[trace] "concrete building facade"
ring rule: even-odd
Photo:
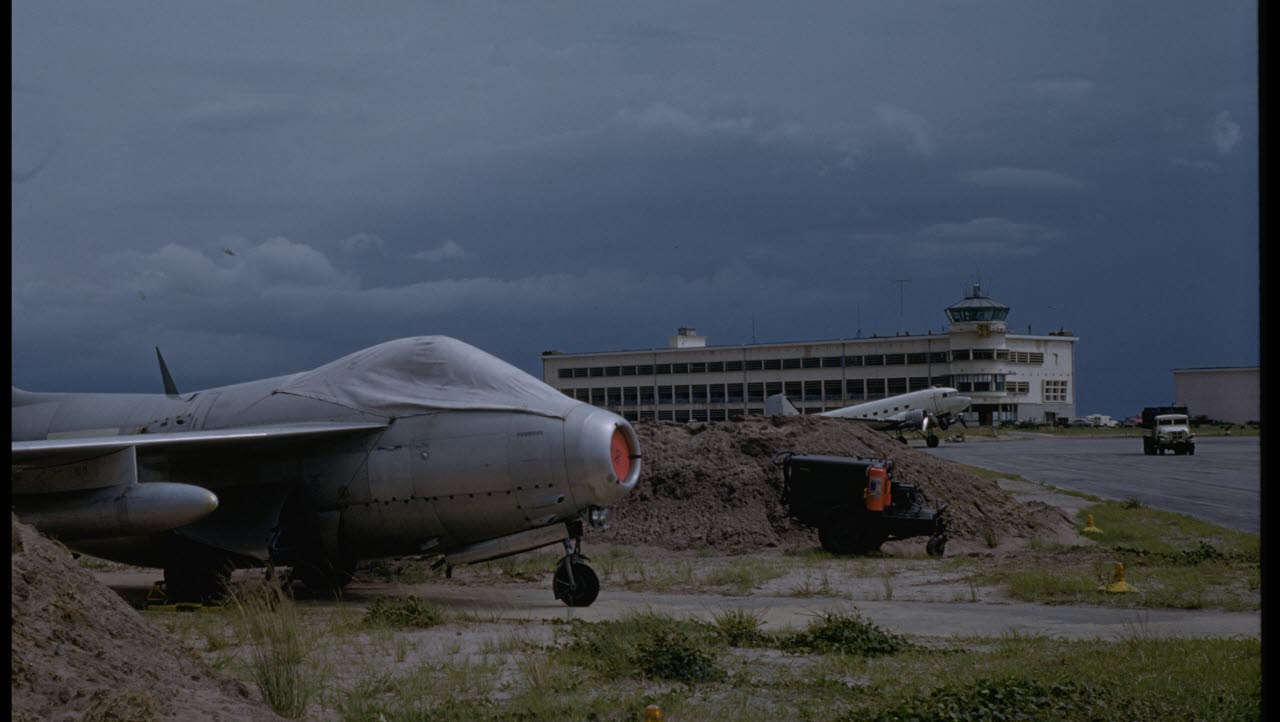
[[[1260,420],[1260,367],[1209,367],[1205,368],[1173,369],[1175,405],[1187,407],[1188,413],[1194,416],[1204,415],[1213,420],[1242,424]]]
[[[1030,419],[1050,421],[1075,414],[1074,350],[1077,338],[1066,330],[1038,336],[1007,333],[1006,320],[1009,307],[989,299],[976,285],[969,296],[945,310],[950,322],[948,333],[781,343],[711,346],[691,328],[681,328],[665,348],[587,353],[545,352],[542,357],[544,381],[572,398],[615,411],[629,420],[717,421],[737,415],[763,415],[765,397],[783,392],[803,413],[814,413],[935,386],[951,386],[974,399],[965,422],[983,424]]]

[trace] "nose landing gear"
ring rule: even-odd
[[[571,607],[589,607],[598,597],[600,586],[598,577],[594,571],[587,563],[588,558],[580,552],[580,538],[563,540],[566,554],[558,563],[553,578],[553,590],[555,597]]]

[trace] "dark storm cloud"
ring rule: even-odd
[[[940,330],[943,310],[979,281],[1010,307],[1015,330],[1069,327],[1079,334],[1080,411],[1122,414],[1170,395],[1169,367],[1257,362],[1256,88],[1253,7],[1248,4],[935,4],[743,8],[740,4],[588,5],[569,12],[538,4],[400,4],[370,8],[303,4],[19,4],[14,11],[13,322],[15,383],[41,388],[152,389],[150,345],[160,344],[186,387],[296,371],[396,335],[455,334],[536,373],[538,351],[658,346],[677,324],[695,325],[716,343],[834,337],[897,330],[898,294],[889,279],[912,278],[902,305],[908,328]],[[1186,313],[1151,321],[1147,309],[1186,303]]]

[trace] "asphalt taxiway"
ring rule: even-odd
[[[1140,437],[1081,438],[1012,433],[1007,440],[948,443],[933,449],[921,449],[951,461],[1019,475],[1027,479],[1113,499],[1135,497],[1147,506],[1186,514],[1227,527],[1256,533],[1260,530],[1260,437],[1218,437],[1197,439],[1195,455],[1144,455]]]

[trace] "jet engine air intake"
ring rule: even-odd
[[[581,509],[592,505],[606,506],[620,499],[636,485],[641,469],[638,437],[630,423],[618,415],[603,409],[583,406],[573,410],[565,421],[565,461],[567,474],[576,505]]]

